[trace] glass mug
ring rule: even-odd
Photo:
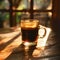
[[[39,20],[31,19],[27,19],[29,20],[21,20],[21,26],[22,38],[23,43],[27,42],[32,44],[33,43],[37,42],[38,35],[39,25]]]
[[[23,43],[24,43],[28,42],[31,46],[31,44],[34,45],[35,43],[35,46],[38,38],[38,32],[40,28],[39,25],[39,20],[33,19],[29,19],[27,20],[21,20],[21,26],[22,38]],[[44,38],[45,34],[46,36],[46,31],[43,27],[42,30],[43,28],[45,32],[42,37],[39,38]]]

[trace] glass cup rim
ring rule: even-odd
[[[36,28],[39,24],[39,20],[35,19],[28,19],[24,20],[21,20],[21,27],[24,28]]]
[[[23,20],[22,18],[21,22],[28,22],[26,23],[33,22],[39,22],[39,20],[37,19],[25,19]]]

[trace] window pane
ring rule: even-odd
[[[49,28],[50,24],[50,21],[52,17],[52,13],[50,12],[42,12],[38,13],[40,12],[35,12],[34,15],[34,19],[38,19],[39,20],[41,25],[48,26]]]
[[[29,9],[30,9],[30,1],[28,0],[21,0],[20,3],[16,3],[19,4],[17,6],[17,10]]]
[[[52,9],[52,0],[34,0],[34,5],[33,9],[35,10],[36,9],[44,9],[42,10],[47,9]]]
[[[9,9],[9,4],[8,0],[0,0],[0,9]]]
[[[30,17],[30,16],[29,12],[23,12],[21,18],[22,19],[29,19]]]
[[[3,27],[9,27],[9,13],[7,12],[0,12],[0,28]]]
[[[17,24],[19,24],[21,20],[25,19],[29,19],[30,18],[30,14],[27,12],[16,12],[16,20]]]

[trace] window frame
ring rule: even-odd
[[[33,1],[35,0],[30,0],[30,9],[18,10],[14,10],[12,9],[13,5],[12,0],[9,0],[10,5],[8,10],[4,9],[0,9],[0,13],[1,12],[5,11],[3,12],[9,12],[10,14],[10,20],[9,18],[10,25],[11,27],[16,26],[16,20],[14,15],[13,17],[13,12],[29,12],[30,14],[30,18],[33,19],[33,13],[36,12],[52,12],[52,16],[53,14],[53,9],[49,10],[33,10]],[[52,0],[52,4],[53,4],[53,0]],[[53,8],[53,7],[52,6],[52,8]]]

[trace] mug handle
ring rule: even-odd
[[[46,28],[40,27],[42,28],[39,28],[44,30],[44,32],[43,36],[39,36],[40,38],[44,38],[46,35]]]

